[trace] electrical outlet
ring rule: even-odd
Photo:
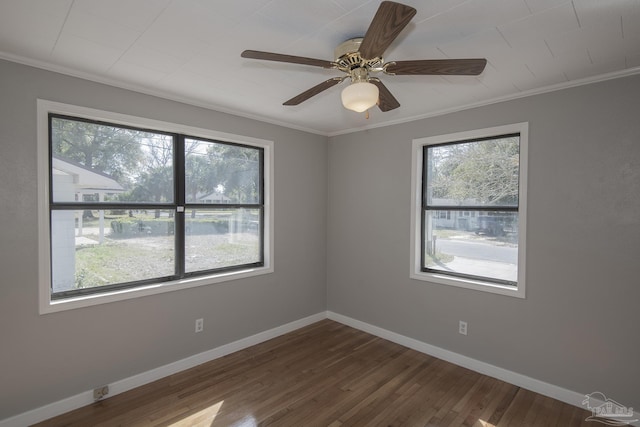
[[[93,390],[93,396],[95,401],[101,400],[103,398],[109,393],[109,389],[108,385],[106,385],[97,388]]]
[[[195,324],[195,332],[198,333],[203,331],[204,325],[204,321],[201,317],[200,319],[196,319]]]
[[[463,321],[459,321],[459,333],[466,336],[467,334],[467,322]]]

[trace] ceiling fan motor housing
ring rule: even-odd
[[[334,51],[334,56],[336,62],[340,60],[344,56],[358,52],[363,39],[361,36],[357,38],[353,38],[345,41],[336,47]]]
[[[362,58],[359,52],[360,45],[361,45],[364,38],[360,37],[347,40],[336,47],[334,52],[335,62],[340,70],[349,73],[354,78],[353,70],[365,68],[368,71],[372,69],[379,69],[383,63],[383,58],[379,57],[368,59]],[[355,76],[358,80],[359,76]]]

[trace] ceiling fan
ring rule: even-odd
[[[381,72],[388,75],[479,75],[485,69],[486,59],[413,60],[384,62],[382,56],[384,52],[416,14],[416,8],[390,1],[382,1],[364,37],[350,39],[340,44],[335,50],[335,60],[331,61],[283,54],[251,50],[242,51],[241,57],[246,58],[300,64],[338,70],[344,72],[344,76],[331,78],[282,103],[287,106],[297,105],[351,77],[351,84],[343,90],[341,98],[345,108],[362,113],[377,104],[380,110],[384,112],[398,108],[400,104],[378,77],[370,75]]]

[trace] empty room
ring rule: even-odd
[[[640,425],[640,345],[637,335],[640,289],[640,2],[633,0],[240,0],[0,0],[0,427],[45,426],[547,426]]]

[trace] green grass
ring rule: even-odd
[[[126,243],[114,242],[108,242],[101,245],[96,245],[81,247],[76,250],[76,287],[82,288],[128,282],[173,274],[174,255],[171,247],[164,248],[144,247],[138,245],[133,246]]]
[[[439,264],[445,264],[454,260],[454,256],[446,253],[436,252],[435,256],[427,254],[425,256],[426,267],[432,267]]]
[[[167,216],[164,209],[160,218],[155,217],[155,210],[141,211],[134,211],[130,218],[128,209],[122,213],[106,210],[104,214],[104,224],[105,230],[104,243],[100,244],[77,246],[75,254],[75,288],[84,288],[131,282],[173,275],[175,263],[173,226],[175,220]],[[189,272],[199,271],[255,262],[259,255],[259,242],[256,235],[248,234],[240,234],[231,239],[228,233],[228,224],[233,212],[224,209],[200,211],[199,215],[192,219],[190,211],[184,214],[194,234],[187,236],[186,267]],[[99,226],[99,210],[92,210],[93,217],[83,219],[84,236],[98,241],[97,230]],[[121,223],[120,232],[114,232],[112,223]],[[141,220],[145,227],[143,231],[138,231],[135,227]]]
[[[173,275],[175,260],[173,236],[156,236],[142,237],[116,240],[105,237],[105,244],[81,246],[76,249],[76,288],[85,288],[143,280]],[[256,238],[244,235],[237,236],[233,242],[229,242],[229,235],[199,235],[188,236],[186,252],[186,267],[189,272],[225,267],[257,261],[259,245]]]

